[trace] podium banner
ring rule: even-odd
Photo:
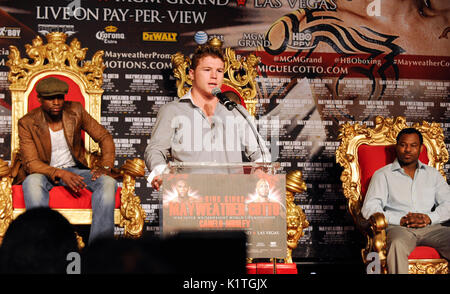
[[[285,175],[247,174],[218,174],[214,175],[206,174],[170,174],[163,176],[162,198],[162,231],[165,236],[181,231],[232,230],[241,230],[247,232],[247,257],[254,258],[285,258],[287,249],[286,236],[286,226]]]

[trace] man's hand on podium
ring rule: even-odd
[[[159,191],[160,187],[162,184],[162,177],[159,175],[154,177],[151,183],[153,189],[157,189],[155,190]]]
[[[266,173],[264,169],[264,167],[257,167],[256,169],[255,167],[253,174],[257,175],[261,175]]]

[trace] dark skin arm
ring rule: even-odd
[[[97,167],[91,170],[92,177],[93,182],[94,181],[98,178],[103,175],[108,175],[108,174],[110,171],[110,169],[106,169],[98,167]]]
[[[55,178],[60,178],[69,188],[75,192],[78,192],[83,189],[87,186],[85,182],[84,183],[84,178],[76,174],[69,171],[63,170],[58,170],[55,174]],[[101,168],[96,168],[92,170],[91,169],[92,179],[94,181],[101,176],[107,174],[108,170]]]
[[[431,220],[428,215],[419,213],[415,213],[409,212],[408,214],[401,218],[400,223],[401,226],[405,226],[411,228],[421,228],[431,224]]]
[[[55,174],[55,178],[58,178],[62,180],[69,188],[75,192],[77,192],[83,189],[87,186],[85,182],[84,183],[84,178],[80,176],[69,171],[58,169]]]

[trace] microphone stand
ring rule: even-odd
[[[212,95],[216,96],[219,100],[219,102],[225,106],[230,112],[234,109],[238,110],[242,117],[244,117],[251,128],[253,133],[256,138],[259,147],[261,151],[261,155],[262,157],[263,163],[266,163],[264,149],[263,149],[257,132],[253,125],[250,121],[248,117],[238,106],[234,101],[230,101],[221,91],[218,87],[217,87],[212,90]]]
[[[250,126],[256,139],[261,152],[263,163],[266,163],[265,157],[265,153],[263,148],[262,147],[258,134],[255,128],[249,119],[247,115],[235,104],[234,110],[235,108],[241,115],[241,116],[245,118],[247,122]]]

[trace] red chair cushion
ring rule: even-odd
[[[434,248],[426,246],[417,246],[409,256],[408,259],[440,259],[441,257],[439,253]]]
[[[226,92],[230,91],[235,93],[238,97],[239,96],[241,103],[240,103],[246,110],[247,108],[243,98],[239,93],[239,92],[232,87],[225,84],[222,84],[221,89],[222,92]]]
[[[381,168],[386,165],[391,163],[395,160],[396,156],[395,149],[395,145],[376,146],[366,145],[361,145],[358,149],[358,161],[360,170],[361,186],[361,194],[363,200],[366,193],[372,176],[375,171]],[[426,148],[424,147],[421,154],[420,153],[419,158],[425,165],[429,162],[426,151]]]
[[[273,263],[248,263],[250,264],[246,264],[246,270],[247,274],[273,274],[274,272],[273,267]],[[295,263],[277,263],[276,266],[276,274],[298,274],[297,267]]]
[[[91,209],[91,198],[92,192],[86,189],[81,190],[79,197],[74,197],[69,190],[62,186],[55,186],[50,192],[49,207],[55,209]],[[25,209],[25,203],[23,195],[22,185],[12,185],[12,193],[13,209]],[[120,197],[121,189],[120,186],[117,190],[115,197],[115,208],[120,208]]]

